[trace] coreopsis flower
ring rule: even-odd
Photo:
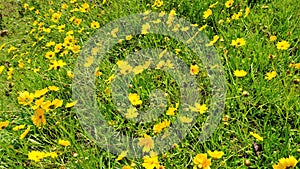
[[[225,4],[226,8],[229,8],[233,5],[234,1],[234,0],[228,0]]]
[[[94,21],[93,21],[90,26],[91,28],[96,29],[100,27],[100,24],[98,22]]]
[[[59,87],[55,86],[48,86],[48,89],[51,91],[59,91]]]
[[[125,113],[125,117],[129,119],[136,118],[139,114],[136,108],[135,107],[131,107],[127,109],[127,113]]]
[[[43,96],[49,91],[48,88],[43,88],[45,89],[37,90],[35,91],[34,96],[35,98],[39,98],[39,97]]]
[[[211,159],[209,159],[207,158],[207,154],[198,154],[194,157],[193,161],[194,165],[193,169],[210,169],[211,163]]]
[[[152,138],[150,138],[152,137],[146,134],[144,134],[144,138],[138,138],[139,142],[138,143],[139,146],[143,147],[143,151],[142,149],[143,152],[148,152],[152,149],[154,148],[154,142]]]
[[[214,39],[207,44],[205,45],[208,46],[212,46],[218,41],[219,37],[220,36],[216,35],[212,38]]]
[[[177,102],[175,107],[169,107],[166,113],[166,115],[173,116],[175,115],[175,111],[178,109],[179,105],[179,102],[178,104]]]
[[[237,38],[236,40],[232,40],[231,46],[232,45],[236,47],[239,47],[245,45],[246,43],[245,39],[243,38]]]
[[[165,128],[169,127],[170,125],[170,121],[165,119],[164,121],[157,124],[153,126],[153,129],[154,133],[159,133]]]
[[[118,157],[117,157],[116,161],[120,161],[121,160],[128,155],[127,154],[128,151],[122,151]]]
[[[270,36],[270,41],[274,41],[278,38],[274,35]]]
[[[247,72],[243,70],[235,70],[234,73],[235,76],[238,77],[245,77],[247,74]]]
[[[30,126],[28,126],[26,130],[20,135],[20,140],[24,139],[26,137],[30,130]]]
[[[26,125],[19,125],[17,126],[12,129],[13,131],[17,131],[25,128]],[[1,127],[0,126],[0,128],[1,128]]]
[[[199,73],[199,67],[196,65],[191,65],[190,68],[190,73],[193,75],[195,75]]]
[[[290,46],[289,42],[288,42],[284,40],[282,41],[281,41],[276,44],[277,48],[277,49],[282,50],[287,50]]]
[[[214,159],[218,159],[223,158],[221,157],[225,154],[224,153],[223,151],[213,151],[213,152],[209,150],[207,152],[209,155],[210,156]]]
[[[147,24],[143,24],[142,27],[141,34],[145,34],[149,33],[150,25],[149,23],[145,23]]]
[[[54,52],[57,53],[59,53],[63,48],[63,44],[59,43],[60,44],[56,44],[54,48]]]
[[[140,100],[140,96],[138,94],[134,93],[129,93],[129,97],[128,95],[129,100],[131,103],[131,104],[135,106],[138,105],[142,104],[142,100]]]
[[[116,33],[118,32],[118,28],[114,28],[111,32],[111,34],[113,37],[117,37]]]
[[[274,164],[272,167],[274,168],[272,169],[286,169],[295,168],[298,162],[295,157],[291,156],[288,158],[283,158],[279,159],[279,160],[278,164]]]
[[[117,62],[118,68],[119,66],[120,72],[121,74],[125,75],[131,72],[132,71],[132,67],[129,65],[127,61],[121,61],[121,60]]]
[[[73,21],[76,26],[80,25],[80,24],[82,21],[82,19],[77,18],[73,20]]]
[[[62,14],[60,13],[53,13],[52,15],[52,19],[51,20],[56,23],[58,22],[61,17]]]
[[[158,156],[145,156],[144,158],[143,156],[143,161],[144,161],[142,165],[145,169],[155,169],[153,168],[159,169],[160,165],[159,163]]]
[[[57,60],[50,60],[50,62],[49,69],[47,70],[52,70],[52,69],[56,70],[59,69],[64,66],[67,65],[64,61],[60,60],[56,61]]]
[[[263,141],[263,137],[262,137],[256,133],[252,132],[250,132],[250,136],[251,135],[255,138],[260,141]]]
[[[33,161],[38,162],[44,158],[46,157],[46,153],[37,151],[32,151],[28,153],[28,159]]]
[[[189,107],[191,111],[198,112],[201,114],[204,114],[208,109],[206,105],[207,104],[204,104],[200,105],[199,103],[195,103],[195,107],[189,106],[191,107]]]
[[[25,106],[31,104],[34,98],[34,94],[32,93],[30,93],[27,91],[23,92],[20,92],[18,97],[17,100],[18,98],[18,103]]]
[[[41,108],[45,110],[47,112],[51,110],[55,110],[57,108],[62,106],[63,104],[63,100],[55,99],[51,102],[49,101],[44,102],[41,106]]]
[[[1,130],[9,125],[9,121],[4,121],[6,122],[0,122],[0,130]]]
[[[45,57],[48,59],[53,59],[55,56],[56,55],[55,52],[50,51],[46,53]]]
[[[246,7],[245,12],[245,16],[243,17],[247,17],[250,13],[250,8],[248,7]]]
[[[59,145],[66,146],[70,146],[70,142],[66,140],[61,140],[61,138],[58,142]]]
[[[41,126],[46,124],[46,120],[44,116],[44,110],[40,108],[39,108],[35,110],[34,113],[34,114],[31,118],[32,121],[35,126],[40,127],[41,127]]]
[[[183,123],[187,123],[187,124],[192,122],[193,120],[193,118],[191,118],[184,116],[179,116],[179,120]]]
[[[74,107],[77,103],[79,101],[75,100],[77,101],[71,102],[66,104],[65,107],[66,108]]]
[[[155,0],[153,5],[151,6],[154,7],[161,7],[163,5],[163,1],[161,0]]]
[[[266,75],[265,79],[270,80],[276,77],[277,76],[277,72],[275,71],[270,72],[266,73]]]
[[[212,15],[212,10],[211,9],[207,9],[203,14],[203,18],[206,19],[210,16]]]

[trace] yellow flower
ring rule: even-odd
[[[0,66],[0,76],[5,68],[5,66]]]
[[[195,103],[195,107],[190,106],[191,111],[198,112],[200,112],[200,114],[204,114],[208,109],[206,105],[207,104],[200,105],[199,103]]]
[[[25,128],[26,125],[19,125],[17,126],[12,129],[13,131],[17,131]],[[0,126],[0,128],[1,128],[1,127]]]
[[[219,37],[220,36],[216,35],[212,38],[214,39],[207,44],[205,45],[208,46],[212,46],[216,43],[219,38]]]
[[[74,102],[67,103],[65,106],[65,108],[69,108],[75,106],[78,101],[74,101]]]
[[[196,65],[191,65],[190,68],[190,73],[193,75],[195,75],[199,73],[199,67]]]
[[[279,163],[278,164],[274,164],[272,167],[274,168],[272,169],[285,169],[292,168],[296,167],[296,166],[298,162],[295,157],[291,156],[288,157],[290,158],[283,158],[279,159]]]
[[[282,41],[281,41],[276,44],[277,48],[277,49],[282,50],[287,50],[290,46],[289,42],[288,42],[284,40]]]
[[[90,26],[91,28],[96,29],[100,27],[100,24],[98,22],[94,21],[93,21]]]
[[[135,106],[135,105],[139,105],[142,104],[142,100],[140,100],[140,96],[138,94],[134,93],[130,93],[128,97],[131,103],[131,104]]]
[[[223,158],[221,157],[225,154],[224,153],[223,151],[215,151],[213,152],[209,150],[206,152],[214,159],[218,159]]]
[[[183,123],[191,123],[193,120],[194,119],[183,116],[179,116],[179,120]]]
[[[67,65],[64,61],[60,60],[56,61],[57,60],[50,60],[50,62],[49,69],[47,70],[52,70],[52,69],[56,70],[59,69],[64,66]]]
[[[258,133],[250,132],[250,136],[251,135],[255,138],[260,141],[263,141],[263,139],[260,135],[256,134]]]
[[[118,28],[114,28],[111,32],[111,34],[113,37],[117,37],[116,33],[118,32]]]
[[[61,14],[59,13],[53,13],[52,16],[52,21],[56,23],[58,22],[61,16]]]
[[[228,0],[225,4],[226,8],[229,8],[233,5],[234,1],[234,0]]]
[[[278,38],[277,37],[273,35],[271,36],[270,37],[270,41],[274,41]]]
[[[19,95],[18,100],[19,104],[21,104],[25,106],[30,104],[30,102],[31,104],[34,98],[34,94],[30,93],[27,91],[24,92],[20,92]]]
[[[59,91],[59,87],[55,86],[48,86],[48,89],[51,91]]]
[[[70,142],[66,140],[61,140],[61,138],[58,142],[59,145],[66,146],[70,146]]]
[[[120,72],[121,74],[125,75],[131,72],[132,71],[132,67],[129,65],[127,61],[123,61],[121,60],[117,62],[118,68],[119,66]]]
[[[125,157],[127,156],[127,151],[122,151],[120,155],[117,157],[116,161],[120,161],[121,160]]]
[[[6,122],[0,122],[0,130],[1,130],[9,125],[9,121],[4,121]]]
[[[26,137],[30,130],[30,126],[28,126],[26,130],[20,135],[20,140],[24,139]]]
[[[122,169],[132,169],[132,167],[131,167],[127,165],[128,166],[123,166]]]
[[[246,7],[245,14],[246,15],[243,17],[247,17],[250,13],[250,8],[248,7]]]
[[[72,71],[67,71],[67,76],[71,78],[75,77],[74,76],[74,75]]]
[[[198,169],[196,168],[203,169],[210,169],[211,163],[211,159],[207,159],[207,154],[198,154],[194,157],[193,161],[194,165],[193,169]]]
[[[54,158],[58,157],[57,153],[55,152],[49,152],[51,153],[47,153],[46,152],[45,157],[51,156],[49,157]]]
[[[55,56],[56,55],[55,52],[50,51],[46,53],[45,57],[48,59],[53,59]]]
[[[36,98],[38,98],[44,95],[48,92],[48,89],[46,88],[43,89],[35,91],[34,96]]]
[[[40,109],[36,109],[34,112],[34,114],[31,118],[32,121],[35,126],[39,127],[46,124],[46,120],[44,116],[44,110],[39,108]]]
[[[73,20],[74,24],[78,26],[78,24],[79,26],[82,21],[82,19],[79,19],[77,18]]]
[[[136,108],[134,107],[129,107],[131,108],[127,109],[127,114],[126,112],[125,117],[129,119],[136,118],[139,114]]]
[[[144,134],[144,138],[139,138],[138,146],[139,144],[139,146],[143,146],[143,150],[141,151],[145,152],[148,152],[152,149],[154,148],[154,142],[152,138],[146,134]]]
[[[159,169],[160,165],[158,159],[158,157],[156,156],[152,156],[148,157],[150,156],[145,156],[144,158],[143,156],[143,161],[144,161],[142,165],[145,169],[155,169],[153,168]]]
[[[37,151],[32,151],[28,153],[28,159],[31,160],[36,161],[34,162],[39,162],[41,160],[46,157],[46,153]]]
[[[170,126],[170,121],[165,119],[164,121],[155,125],[154,125],[153,129],[154,133],[159,133],[165,128]]]
[[[203,18],[206,19],[210,16],[212,15],[212,10],[211,9],[207,9],[203,14]]]
[[[245,77],[247,74],[247,72],[243,70],[235,70],[234,73],[235,76],[238,77]]]
[[[232,45],[236,47],[242,46],[246,44],[246,42],[244,38],[237,38],[236,40],[232,40],[231,46]]]
[[[141,34],[145,34],[149,33],[150,26],[149,23],[144,24],[142,25],[142,29]]]
[[[178,109],[179,105],[179,103],[176,103],[175,109],[174,107],[169,107],[166,113],[166,115],[173,116],[175,115],[175,111]]]
[[[270,80],[276,77],[277,76],[277,72],[275,71],[270,72],[266,73],[266,75],[265,79]]]
[[[204,25],[197,30],[202,31],[207,27],[207,24]]]
[[[161,7],[163,5],[163,1],[161,0],[155,0],[154,5],[153,3],[152,7]]]

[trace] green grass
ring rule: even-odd
[[[61,10],[61,4],[65,3],[69,5],[68,10],[75,8],[70,2],[55,0],[53,5],[49,5],[49,1],[23,1],[19,4],[15,1],[0,0],[0,10],[3,17],[0,21],[0,28],[9,31],[7,36],[0,37],[0,45],[6,44],[0,54],[0,66],[5,66],[4,70],[0,75],[0,123],[7,120],[11,123],[0,131],[0,168],[121,168],[125,165],[136,164],[135,168],[142,168],[143,159],[134,159],[126,158],[116,163],[117,154],[110,153],[97,144],[82,127],[77,116],[74,108],[64,108],[65,104],[72,101],[72,79],[67,76],[67,71],[74,71],[78,55],[71,52],[65,56],[57,56],[68,64],[57,70],[49,70],[49,60],[44,57],[50,49],[44,45],[51,40],[62,44],[68,30],[74,30],[74,36],[81,49],[97,30],[90,28],[90,23],[97,20],[100,24],[100,28],[112,21],[131,14],[144,12],[148,10],[169,12],[175,8],[177,16],[181,17],[200,26],[207,24],[207,28],[203,32],[212,40],[214,35],[219,35],[220,39],[213,45],[220,57],[225,72],[227,93],[222,117],[229,116],[227,124],[223,119],[210,138],[203,143],[198,142],[201,129],[207,114],[197,118],[197,122],[182,141],[178,143],[178,147],[169,150],[159,156],[159,163],[167,168],[193,168],[193,158],[200,153],[205,153],[209,150],[223,151],[225,155],[220,159],[212,161],[212,168],[270,168],[282,158],[293,156],[299,161],[300,155],[300,115],[300,108],[299,69],[289,67],[290,62],[300,63],[299,39],[300,5],[294,0],[270,1],[235,1],[232,8],[225,8],[224,1],[220,1],[212,10],[214,14],[204,21],[202,15],[214,1],[193,1],[183,0],[165,1],[163,6],[156,9],[152,8],[153,1],[130,1],[126,0],[108,1],[104,5],[101,1],[87,2],[90,6],[97,5],[87,13],[75,12],[64,12],[58,24],[66,24],[65,32],[61,33],[53,29],[51,33],[39,32],[39,37],[44,35],[44,39],[38,41],[30,31],[39,27],[33,25],[34,21],[44,22],[46,27],[53,25],[49,9],[56,11]],[[211,98],[209,82],[205,66],[195,53],[191,52],[184,44],[173,39],[167,40],[161,35],[148,34],[135,36],[131,40],[115,46],[106,54],[98,69],[103,73],[97,80],[97,101],[103,105],[99,108],[105,115],[106,120],[114,122],[113,129],[128,135],[138,137],[146,133],[153,136],[152,126],[165,119],[175,120],[164,115],[151,123],[137,124],[124,118],[118,111],[110,96],[106,91],[112,85],[105,82],[114,72],[118,60],[123,59],[140,49],[153,48],[166,48],[170,51],[175,53],[175,49],[182,49],[177,56],[189,65],[196,64],[200,67],[200,73],[196,75],[197,85],[200,89],[199,94],[202,98],[199,103],[205,103],[210,107]],[[179,100],[178,84],[167,73],[157,70],[145,71],[133,79],[129,92],[138,93],[143,101],[142,106],[138,108],[145,111],[150,105],[149,97],[152,90],[159,88],[168,93],[166,109],[170,105],[174,106]],[[53,85],[58,86],[61,90],[48,92],[45,96],[45,100],[53,100],[57,98],[64,101],[64,106],[44,114],[48,124],[40,128],[36,127],[30,119],[34,112],[29,106],[24,106],[18,103],[18,92],[28,91],[33,92]],[[58,157],[54,159],[47,157],[39,162],[35,162],[28,159],[28,153],[33,150],[58,153]],[[21,124],[31,125],[30,133],[22,140],[18,139],[24,130],[13,131],[12,128]],[[288,41],[291,45],[288,50],[280,50],[276,49],[276,43],[283,40]],[[231,45],[232,40],[245,37],[246,45],[236,48]],[[243,15],[239,20],[232,20],[228,24],[225,19],[242,9]],[[68,20],[73,16],[83,19],[78,28]],[[234,71],[238,69],[247,71],[247,75],[242,78],[234,77]],[[277,71],[277,76],[271,80],[265,80],[266,72]],[[72,146],[64,147],[57,144],[59,139],[69,140]],[[248,133],[255,132],[264,138],[263,142],[259,141]],[[7,79],[8,69],[14,67],[13,79]],[[253,148],[253,142],[258,143],[261,149],[258,155]],[[36,7],[33,11],[23,9],[24,3],[28,3],[30,7]],[[244,18],[244,12],[247,6],[251,7],[249,16]],[[18,50],[8,53],[9,46],[15,46]],[[268,39],[272,35],[277,35],[277,40],[272,42]],[[243,164],[246,159],[251,161],[250,167]],[[24,64],[23,68],[19,67],[20,58]],[[86,29],[81,33],[76,32],[82,27]],[[36,73],[32,70],[39,67],[40,71]],[[37,10],[41,11],[39,15],[33,14]],[[243,95],[246,91],[250,95]],[[79,5],[84,3],[78,0]],[[42,15],[49,14],[48,18]],[[38,43],[33,46],[34,41]]]

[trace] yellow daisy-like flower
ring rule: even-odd
[[[243,38],[237,38],[236,40],[232,40],[231,46],[232,45],[236,47],[239,47],[245,45],[246,43],[245,39]]]
[[[160,165],[158,160],[158,156],[147,156],[143,157],[144,162],[143,162],[142,166],[146,169],[155,169],[153,168],[159,169]]]
[[[288,158],[283,158],[279,159],[279,160],[278,164],[274,164],[272,167],[274,168],[272,169],[282,169],[295,168],[298,162],[295,157],[291,156]]]
[[[150,138],[152,137],[146,134],[144,134],[144,138],[139,138],[139,140],[138,145],[142,147],[143,147],[143,152],[148,152],[152,149],[154,148],[154,142],[152,138]]]
[[[31,119],[34,125],[38,127],[39,127],[46,124],[46,120],[44,116],[44,110],[39,108],[40,109],[36,109],[34,112],[34,116],[31,117]]]
[[[91,28],[96,29],[100,27],[100,24],[98,22],[94,21],[93,21],[90,26]]]
[[[223,151],[213,151],[213,152],[209,150],[206,152],[214,159],[218,159],[223,158],[221,157],[225,154],[224,153]]]
[[[24,139],[26,137],[30,130],[30,126],[28,126],[26,130],[20,135],[20,140]]]
[[[26,125],[19,125],[17,126],[12,129],[13,131],[17,131],[25,128]]]
[[[290,46],[289,42],[288,42],[284,40],[282,41],[281,41],[276,44],[277,48],[277,49],[282,50],[287,50]]]
[[[9,125],[9,121],[4,121],[6,122],[0,122],[0,130],[1,130]]]
[[[59,145],[66,146],[70,146],[70,142],[66,140],[61,140],[61,138],[58,142]]]
[[[270,41],[274,41],[278,38],[274,35],[270,36]]]
[[[135,105],[139,105],[142,104],[142,100],[140,100],[140,96],[138,94],[134,93],[130,93],[128,97],[131,103],[131,104],[135,106]]]
[[[127,114],[126,112],[125,117],[129,119],[136,118],[139,114],[136,108],[134,107],[129,107],[131,108],[127,109]]]
[[[78,101],[74,101],[74,102],[67,103],[65,106],[65,108],[69,108],[72,107],[76,105]]]
[[[37,151],[32,151],[28,153],[28,159],[33,161],[38,162],[44,158],[46,157],[46,153]]]
[[[209,108],[205,105],[207,104],[200,105],[199,103],[195,103],[195,107],[190,106],[191,111],[198,112],[201,114],[204,114],[208,109]]]
[[[196,65],[191,65],[190,68],[190,73],[193,75],[195,75],[199,73],[199,67]]]
[[[270,72],[266,73],[266,75],[265,79],[270,80],[276,77],[277,76],[277,72],[275,71]]]
[[[247,74],[247,72],[243,70],[235,70],[234,73],[235,76],[238,77],[245,77]]]
[[[120,155],[117,157],[116,161],[120,161],[121,160],[128,155],[127,154],[128,151],[122,151]]]
[[[19,104],[20,104],[25,106],[31,104],[35,96],[33,93],[30,93],[27,91],[23,92],[20,92],[18,98],[17,97]]]
[[[209,159],[207,158],[207,154],[198,154],[194,157],[193,161],[194,165],[193,169],[210,169],[211,163],[211,159]]]
[[[153,129],[154,133],[159,133],[165,128],[169,127],[170,125],[170,121],[165,119],[164,121],[157,124],[153,126]]]
[[[226,8],[229,8],[233,5],[234,1],[234,0],[228,0],[225,4]]]
[[[203,14],[203,18],[206,19],[210,16],[212,15],[212,10],[211,9],[207,9]]]
[[[251,135],[255,138],[260,141],[263,141],[263,137],[262,137],[256,133],[252,132],[250,132],[250,136]]]

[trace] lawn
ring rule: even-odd
[[[295,0],[272,1],[268,0],[203,0],[140,0],[55,0],[51,1],[31,0],[0,0],[0,162],[0,168],[112,168],[131,169],[135,168],[158,169],[196,169],[269,168],[278,169],[299,168],[300,152],[300,18],[300,4]]]

